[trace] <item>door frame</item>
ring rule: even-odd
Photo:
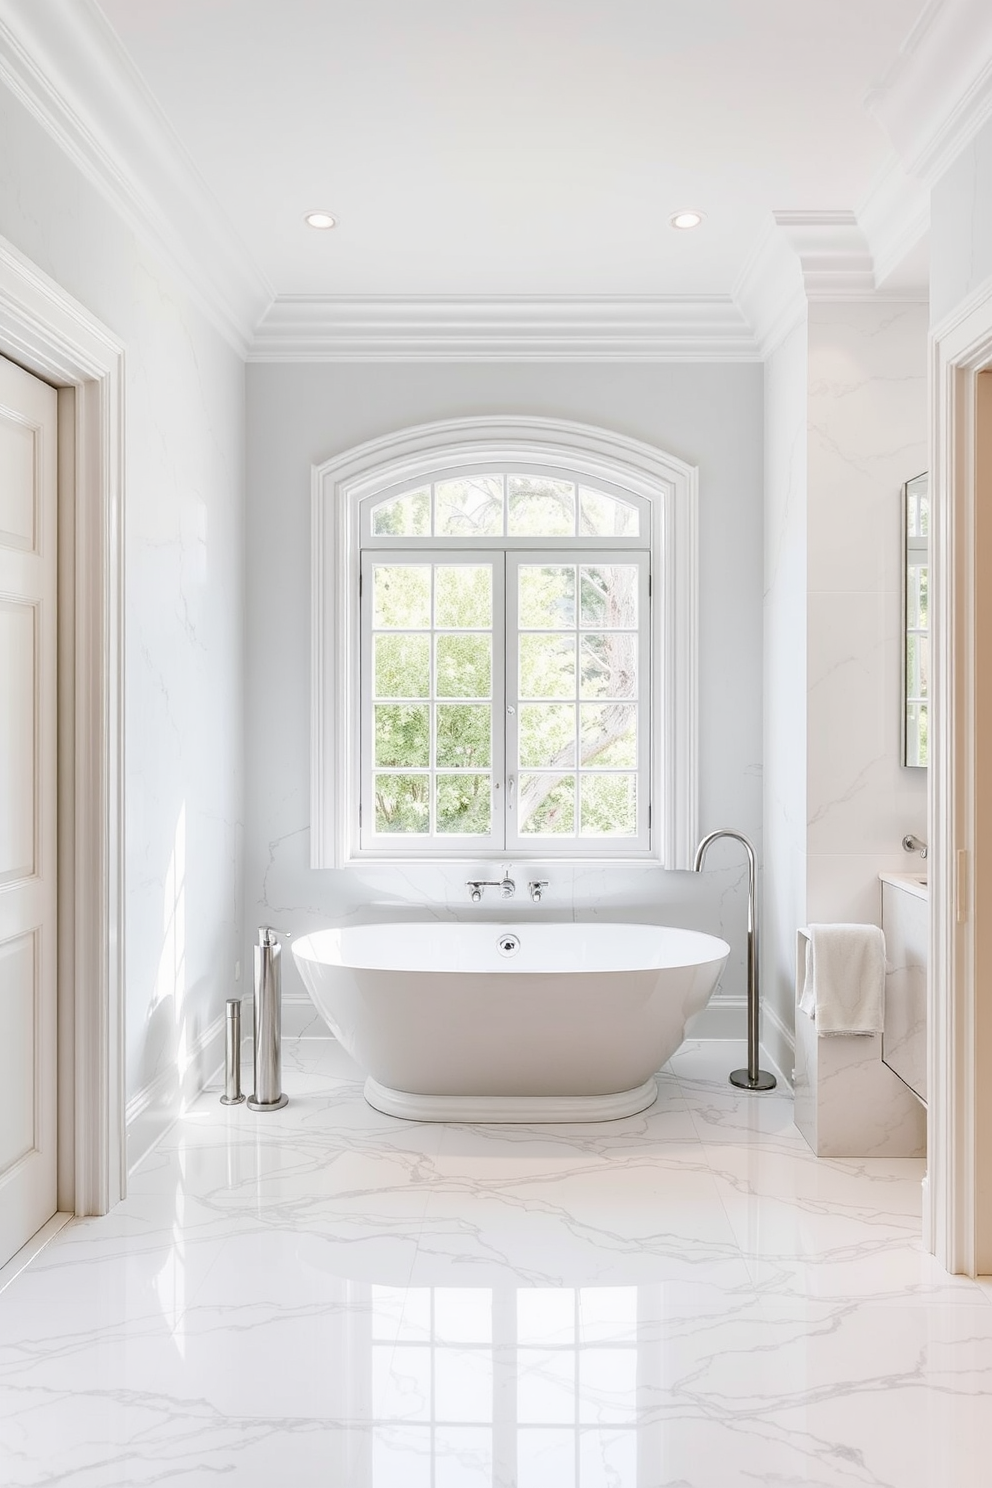
[[[0,353],[59,389],[59,770],[58,1209],[79,1215],[104,1214],[125,1195],[123,817],[123,684],[124,354],[122,344],[91,314],[7,241],[0,237]]]
[[[989,604],[978,583],[980,568],[992,564],[992,540],[987,513],[981,523],[977,497],[978,375],[992,365],[992,281],[988,282],[931,333],[932,439],[931,603],[933,639],[929,834],[931,871],[930,912],[928,1172],[923,1241],[949,1272],[975,1275],[992,1270],[992,1180],[981,1175],[992,1173],[992,1103],[983,1089],[982,1072],[992,1070],[992,971],[988,930],[981,931],[992,905],[985,883],[992,871],[992,849],[986,834],[992,828],[981,788],[978,749],[984,745],[992,699],[992,677],[980,675],[978,662],[989,657]]]

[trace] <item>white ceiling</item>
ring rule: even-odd
[[[280,295],[630,295],[728,295],[773,210],[859,208],[891,147],[863,100],[886,72],[922,9],[922,0],[292,0],[102,0],[101,6],[208,186],[233,222],[274,292]],[[708,214],[701,230],[679,234],[666,225],[671,212],[688,204]],[[302,213],[316,206],[335,212],[340,226],[323,234],[304,227]]]

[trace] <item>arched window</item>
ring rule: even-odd
[[[631,441],[573,425],[495,419],[412,430],[354,452],[315,471],[313,861],[319,867],[382,859],[562,858],[652,858],[683,867],[694,829],[694,483],[691,469]]]

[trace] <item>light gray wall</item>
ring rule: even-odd
[[[349,915],[363,918],[416,904],[424,913],[466,912],[465,869],[311,871],[309,863],[309,591],[311,466],[358,443],[400,428],[435,420],[499,412],[564,418],[620,430],[699,466],[701,579],[700,584],[700,827],[704,831],[723,824],[739,828],[761,843],[762,371],[758,365],[316,365],[254,364],[247,371],[248,475],[248,903],[257,918],[301,932]],[[739,850],[721,844],[707,882],[654,867],[551,867],[548,912],[646,918],[726,931],[735,949],[723,991],[743,996],[744,899]],[[286,992],[300,994],[294,971],[287,967]]]
[[[222,1042],[207,1037],[230,991],[242,926],[243,362],[190,304],[162,264],[141,245],[33,118],[0,86],[0,233],[111,329],[125,346],[125,731],[126,857],[125,892],[127,1089],[132,1115],[140,1108],[156,1128],[178,1110],[180,1080],[217,1064]]]
[[[931,321],[934,326],[992,276],[992,124],[990,120],[934,187],[931,196]]]
[[[763,912],[761,930],[761,979],[766,1012],[765,1033],[769,1038],[777,1021],[785,1043],[793,1030],[793,995],[796,928],[806,920],[806,775],[807,495],[808,429],[808,330],[805,317],[765,363],[764,665],[764,756],[765,760]]]

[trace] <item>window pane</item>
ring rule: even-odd
[[[636,831],[636,776],[632,774],[603,774],[583,773],[580,786],[581,802],[581,835],[632,836]]]
[[[518,812],[519,820],[518,829],[521,833],[535,835],[573,835],[575,820],[575,776],[562,777],[554,774],[521,775]]]
[[[519,637],[519,696],[526,699],[547,698],[569,699],[575,697],[575,639],[571,636],[544,635],[523,635]]]
[[[581,707],[580,763],[585,767],[596,765],[602,768],[636,767],[636,707],[627,704],[585,705]]]
[[[575,623],[575,581],[576,571],[574,566],[547,566],[521,565],[519,569],[519,625],[525,629],[572,629]]]
[[[491,1288],[439,1288],[434,1289],[435,1317],[435,1338],[438,1343],[490,1343],[492,1339],[493,1294]]]
[[[638,602],[637,586],[638,570],[634,564],[581,567],[580,573],[580,623],[583,628],[616,628],[637,629]]]
[[[487,836],[491,830],[491,783],[489,775],[461,773],[456,775],[438,773],[436,785],[437,795],[436,817],[438,833],[456,833]]]
[[[427,767],[429,763],[430,733],[428,705],[418,706],[388,705],[377,704],[375,708],[375,744],[374,761],[377,766],[406,768]]]
[[[430,628],[431,598],[431,565],[377,565],[373,567],[374,602],[373,607],[373,624],[375,628],[402,628],[409,629]]]
[[[637,658],[637,639],[635,635],[614,632],[600,635],[584,634],[581,639],[581,672],[580,693],[583,698],[630,698],[636,696]]]
[[[570,1288],[528,1288],[517,1291],[517,1345],[572,1345],[575,1337],[575,1294]]]
[[[438,536],[460,536],[471,537],[500,535],[503,531],[503,484],[501,476],[479,476],[437,483],[435,489],[435,530]]]
[[[512,476],[508,476],[508,532],[512,535],[572,535],[575,530],[575,489],[573,483],[534,476]]]
[[[491,763],[491,708],[487,705],[458,704],[454,705],[439,704],[437,708],[437,766],[452,768],[473,768],[488,767]]]
[[[604,1342],[637,1344],[638,1340],[638,1324],[637,1320],[638,1292],[636,1286],[609,1286],[605,1287],[582,1287],[578,1295],[579,1319],[579,1336],[581,1343]]]
[[[429,829],[429,775],[375,774],[374,779],[375,803],[375,831],[383,833],[427,833]]]
[[[517,1379],[517,1419],[522,1423],[572,1423],[575,1415],[575,1354],[571,1351],[557,1351],[522,1348],[518,1350]]]
[[[570,704],[522,705],[519,710],[519,766],[536,768],[556,766],[574,767],[575,761],[575,706]]]
[[[576,1488],[575,1435],[570,1428],[519,1427],[517,1434],[517,1488]],[[625,1481],[617,1480],[623,1487],[628,1488]]]
[[[475,1425],[437,1425],[435,1439],[433,1488],[490,1488],[493,1483],[493,1433],[491,1428]],[[441,1378],[439,1366],[437,1415],[441,1415]],[[404,1482],[397,1488],[413,1488]],[[379,1481],[374,1479],[374,1488],[380,1488]],[[492,1419],[491,1407],[485,1419]],[[441,1352],[437,1356],[440,1367]]]
[[[381,635],[374,636],[374,695],[379,698],[416,698],[429,696],[430,652],[430,639],[428,635]]]
[[[639,536],[639,512],[637,507],[589,488],[580,487],[580,536]]]
[[[491,696],[491,638],[487,635],[458,634],[437,636],[437,693],[438,697],[463,698],[485,698]]]
[[[492,568],[488,565],[440,565],[436,567],[435,624],[442,628],[490,628],[492,621]]]
[[[374,507],[372,511],[372,531],[373,535],[426,536],[430,534],[430,487],[410,492]]]

